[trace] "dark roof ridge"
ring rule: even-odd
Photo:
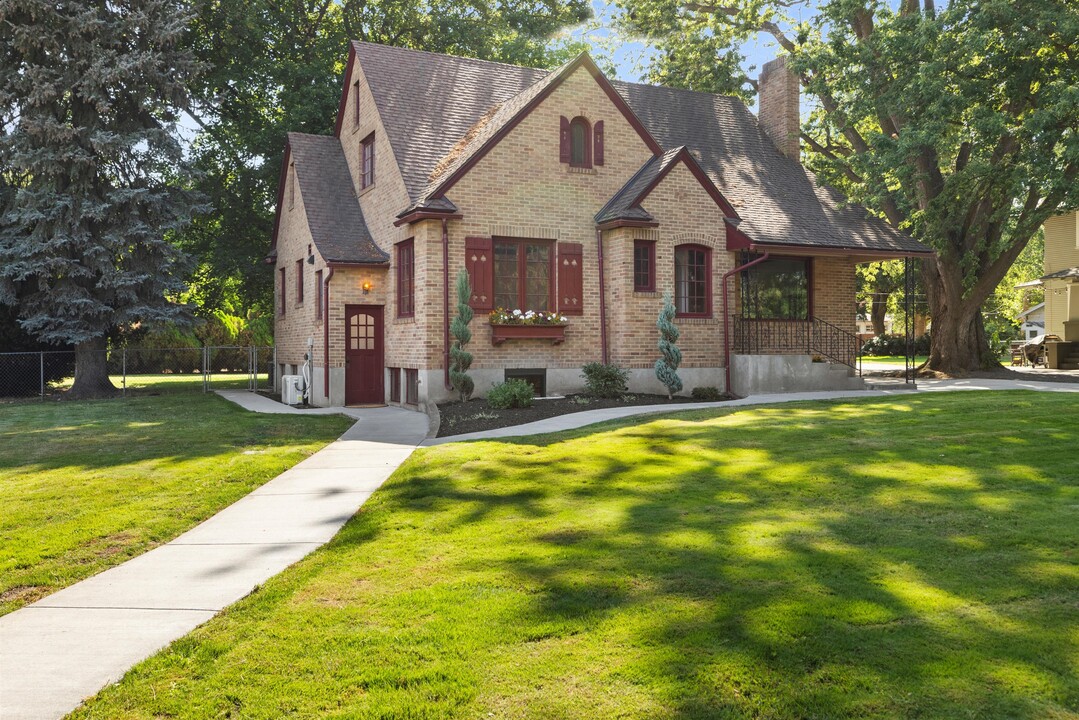
[[[426,50],[398,46],[353,39],[349,42],[358,45],[364,45],[404,52],[415,53],[445,58],[451,58],[456,61],[466,61],[511,68],[533,70],[540,72],[549,72],[560,66],[546,67],[539,67],[527,65],[521,65],[463,55],[456,55]]]

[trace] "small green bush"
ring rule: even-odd
[[[533,404],[534,394],[532,385],[523,379],[515,378],[495,385],[487,394],[487,401],[490,406],[498,409],[519,408],[527,408]]]
[[[871,338],[862,345],[862,354],[876,356],[903,356],[906,351],[906,341],[904,336],[898,335],[884,335]],[[930,338],[929,333],[915,338],[914,343],[914,350],[916,355],[924,355],[929,353],[930,347]]]
[[[589,394],[598,398],[619,399],[627,390],[628,372],[614,364],[607,364],[592,362],[583,366],[582,375],[585,379],[586,386]]]
[[[696,387],[690,392],[693,399],[704,401],[721,401],[725,396],[716,387],[706,386]]]

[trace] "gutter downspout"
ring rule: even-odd
[[[329,328],[330,320],[329,316],[330,300],[330,291],[329,284],[334,274],[335,269],[333,265],[327,265],[328,271],[323,281],[324,289],[323,295],[324,305],[323,312],[324,334],[324,394],[329,402],[330,382],[329,341]]]
[[[608,364],[608,353],[607,330],[606,312],[605,303],[605,281],[604,260],[602,242],[602,230],[597,228],[596,233],[598,265],[599,297],[600,323],[601,352],[603,364]]]
[[[448,221],[444,217],[442,221],[443,271],[443,307],[444,311],[443,338],[444,350],[443,354],[444,374],[444,384],[446,390],[452,390],[452,385],[450,381],[450,370],[449,366],[450,358],[449,308],[449,274]]]
[[[725,369],[725,391],[730,395],[734,395],[731,386],[730,359],[731,355],[730,346],[730,334],[729,330],[730,318],[728,307],[728,279],[735,274],[763,262],[769,258],[767,250],[763,255],[743,265],[734,268],[722,276],[722,299],[724,335]]]

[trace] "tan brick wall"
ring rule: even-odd
[[[813,313],[815,317],[822,319],[852,334],[856,333],[856,282],[855,263],[847,257],[814,257],[812,268]]]
[[[585,68],[581,68],[569,77],[456,184],[446,195],[463,211],[464,220],[450,222],[450,278],[464,262],[464,239],[468,236],[514,236],[583,244],[583,297],[585,316],[571,316],[564,345],[552,346],[548,340],[512,340],[498,347],[491,346],[489,325],[482,316],[473,321],[475,368],[537,367],[572,368],[600,359],[598,264],[594,215],[653,154]],[[580,173],[559,162],[560,115],[571,118],[581,114],[593,124],[603,119],[605,135],[605,164]]]
[[[659,338],[656,323],[664,291],[674,291],[674,254],[676,246],[684,244],[702,245],[711,248],[712,318],[676,318],[675,323],[682,332],[678,344],[683,353],[683,368],[723,366],[723,328],[721,296],[722,275],[733,267],[733,255],[725,250],[725,229],[722,212],[685,165],[681,163],[674,167],[641,205],[661,224],[655,229],[621,229],[606,233],[604,247],[608,292],[608,322],[612,361],[629,368],[649,368],[658,357],[657,343]],[[638,293],[633,290],[633,239],[656,240],[656,293]]]
[[[316,344],[316,352],[321,352],[322,323],[316,317],[317,291],[315,280],[317,269],[325,270],[325,263],[313,243],[307,222],[302,193],[298,181],[295,185],[295,204],[289,208],[289,184],[294,182],[295,166],[290,166],[287,173],[283,208],[281,212],[277,246],[277,260],[274,266],[275,302],[275,343],[277,347],[277,360],[279,364],[302,365],[308,337],[314,337]],[[296,279],[295,264],[297,260],[303,260],[304,284],[304,301],[301,305],[296,303]],[[285,315],[281,315],[281,293],[280,268],[285,269]],[[306,261],[309,246],[316,257],[316,265],[309,265]]]
[[[1051,217],[1044,225],[1045,239],[1044,270],[1046,274],[1073,267],[1079,267],[1079,213]],[[1045,333],[1064,337],[1064,322],[1069,320],[1069,288],[1079,292],[1079,286],[1072,285],[1062,280],[1048,280],[1045,286]]]

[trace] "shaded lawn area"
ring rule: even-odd
[[[905,356],[885,356],[863,355],[860,359],[864,365],[886,364],[892,365],[895,364],[905,364]],[[927,356],[923,355],[919,355],[914,358],[915,365],[919,365],[923,363],[927,360]]]
[[[83,402],[24,402],[0,406],[0,615],[170,540],[337,438],[352,422],[341,416],[306,417],[263,415],[248,412],[219,397],[198,391]]]
[[[449,445],[418,452],[376,493],[333,541],[108,688],[74,717],[589,718],[1079,718],[1079,483],[1075,464],[1079,417],[1075,396],[1014,392],[976,392],[689,412],[635,425],[625,421],[542,438]]]

